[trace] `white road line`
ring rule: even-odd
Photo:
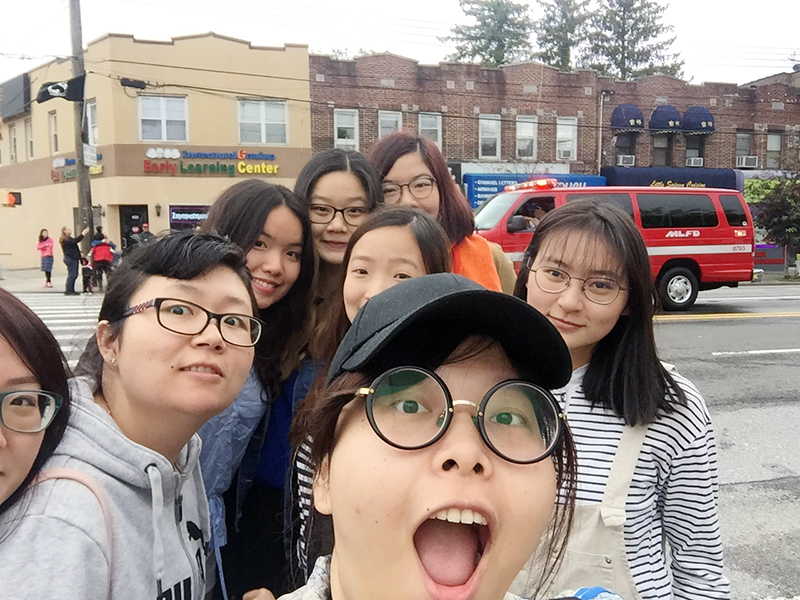
[[[724,356],[747,355],[756,355],[779,354],[789,354],[800,353],[800,348],[793,348],[791,349],[775,349],[759,350],[737,351],[711,352],[712,356]]]
[[[747,297],[728,296],[721,298],[706,298],[700,297],[698,300],[698,304],[705,303],[714,303],[736,301],[758,301],[781,300],[800,300],[800,296],[775,296]]]

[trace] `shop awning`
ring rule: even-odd
[[[683,131],[688,135],[706,135],[714,133],[715,129],[713,116],[707,108],[700,106],[693,106],[686,110],[683,117]]]
[[[619,132],[637,132],[644,130],[644,119],[642,111],[635,104],[629,103],[617,106],[614,110],[611,117],[611,128]]]
[[[674,133],[681,131],[681,116],[677,109],[670,105],[660,105],[652,112],[648,126],[651,134]]]

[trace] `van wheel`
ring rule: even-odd
[[[687,310],[695,303],[699,289],[699,285],[696,276],[688,269],[681,267],[676,267],[666,272],[660,280],[658,286],[658,291],[661,302],[664,309],[670,311],[683,311]]]

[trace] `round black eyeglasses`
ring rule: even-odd
[[[509,380],[498,383],[489,390],[478,404],[465,400],[454,400],[443,380],[434,372],[418,367],[401,366],[391,369],[380,376],[367,388],[360,388],[356,396],[365,398],[367,416],[373,430],[384,442],[399,449],[414,450],[430,446],[443,437],[452,421],[456,406],[467,405],[475,409],[476,413],[473,419],[483,441],[495,454],[512,463],[523,464],[535,463],[551,455],[558,446],[564,427],[564,418],[553,395],[543,388],[522,380]]]

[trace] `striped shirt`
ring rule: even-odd
[[[687,406],[676,405],[675,412],[662,415],[649,426],[634,472],[626,503],[626,519],[624,530],[626,557],[638,592],[644,600],[679,599],[729,599],[730,584],[722,574],[722,551],[717,510],[719,488],[715,439],[705,401],[692,383],[676,373],[672,375],[687,397]],[[600,503],[623,429],[623,422],[612,410],[602,407],[593,408],[583,393],[582,382],[586,367],[581,367],[574,372],[566,388],[555,392],[567,416],[577,446],[579,478],[577,504]],[[666,555],[662,544],[665,539],[668,543]]]

